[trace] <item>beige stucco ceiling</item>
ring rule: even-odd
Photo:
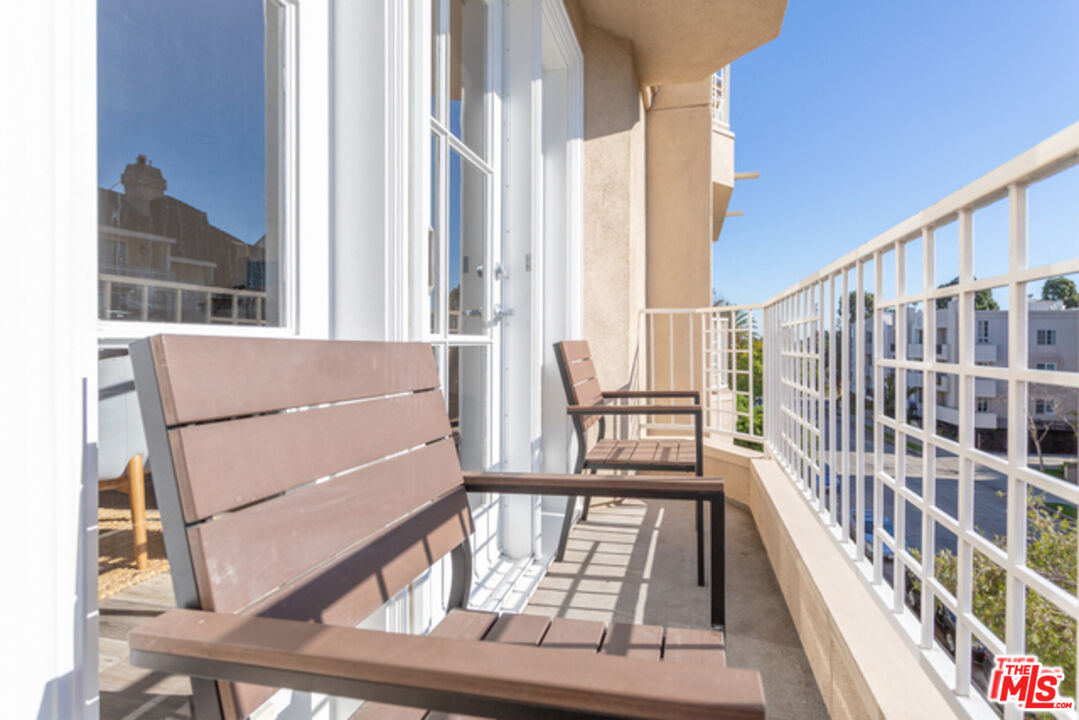
[[[786,0],[580,0],[579,6],[587,23],[633,42],[641,86],[690,81],[705,77],[746,53],[778,36],[787,4]]]

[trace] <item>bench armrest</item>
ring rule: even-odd
[[[707,499],[724,492],[723,480],[719,478],[642,475],[624,476],[594,475],[479,472],[464,472],[464,482],[466,490],[474,492],[492,492],[516,494],[583,495],[598,495],[624,497],[674,499]]]
[[[621,390],[617,391],[604,391],[601,393],[603,398],[608,399],[637,399],[660,398],[692,398],[695,403],[700,403],[700,392],[696,390]]]
[[[764,699],[759,675],[756,671],[659,662],[450,638],[396,634],[294,621],[189,610],[171,610],[132,631],[129,637],[133,665],[167,672],[221,680],[256,683],[457,713],[510,718],[546,716],[600,717],[764,719]]]
[[[701,415],[702,409],[699,404],[673,405],[616,405],[597,404],[593,405],[567,405],[567,413],[571,415]]]

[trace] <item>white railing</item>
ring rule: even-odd
[[[895,621],[964,710],[976,718],[997,716],[982,696],[994,655],[1036,653],[1068,666],[1070,687],[1075,682],[1075,629],[1079,616],[1073,545],[1057,568],[1027,551],[1068,528],[1058,516],[1038,528],[1039,509],[1045,502],[1074,516],[1079,487],[1047,472],[1028,452],[1032,434],[1042,432],[1032,419],[1034,396],[1048,393],[1075,408],[1079,397],[1079,367],[1033,370],[1034,321],[1028,313],[1028,292],[1046,279],[1079,273],[1077,227],[1060,227],[1053,261],[1033,267],[1028,265],[1027,192],[1034,184],[1047,181],[1079,160],[1079,123],[1062,132],[829,265],[764,304],[764,412],[766,448],[799,487]],[[1006,299],[1007,351],[994,365],[977,364],[975,324],[986,291]],[[975,278],[975,244],[984,254],[990,233],[975,235],[974,215],[983,209],[1006,218],[1006,272]],[[997,390],[985,402],[999,403],[997,429],[982,429],[975,390],[988,382]],[[958,283],[936,268],[937,257],[947,257],[944,237],[956,248]],[[921,338],[937,352],[910,351],[907,330],[911,322],[921,321]],[[1028,625],[1050,619],[1056,630],[1039,627],[1028,636]],[[1077,203],[1074,193],[1056,194],[1059,203]],[[944,326],[947,310],[957,308],[958,321]],[[1074,355],[1079,316],[1069,326]],[[1004,717],[1018,720],[1022,713],[1008,705]]]
[[[751,306],[721,306],[699,309],[646,309],[641,312],[638,345],[642,359],[646,390],[672,390],[691,389],[701,391],[705,434],[732,436],[741,442],[759,445],[763,442],[761,354],[761,305]],[[642,430],[653,435],[674,430],[685,430],[684,419],[673,417],[660,420],[652,418],[641,426]]]
[[[1074,212],[1079,184],[1079,163],[1078,123],[818,271],[761,305],[644,310],[637,345],[644,389],[700,389],[707,435],[762,445],[791,478],[934,677],[969,717],[998,717],[984,696],[995,655],[1032,653],[1066,669],[1069,693],[1076,683],[1078,610],[1075,514],[1079,493],[1074,477],[1079,416],[1079,309],[1029,299],[1046,279],[1064,277],[1079,282],[1079,229]],[[1035,253],[1028,252],[1028,190],[1037,201],[1036,211],[1062,213],[1072,220],[1050,224],[1055,235],[1046,237],[1044,220]],[[1007,244],[997,255],[999,270],[975,274],[975,256],[992,259],[992,238]],[[676,419],[653,418],[641,428],[647,434],[686,430]],[[1047,466],[1041,445],[1051,431],[1061,444]],[[978,352],[987,330],[998,353]],[[756,430],[759,398],[763,400],[763,437]],[[1007,707],[1006,720],[1019,720],[1018,709]],[[1051,542],[1068,546],[1053,556]],[[763,353],[763,370],[752,371]]]
[[[712,75],[711,104],[711,113],[713,130],[729,131],[730,127],[730,66],[728,65]]]
[[[266,292],[216,287],[123,275],[101,273],[98,278],[101,292],[100,317],[104,320],[150,321],[261,325],[266,325],[265,312]],[[185,297],[191,300],[185,306]]]

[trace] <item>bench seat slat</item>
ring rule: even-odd
[[[663,658],[664,662],[725,665],[725,648],[723,632],[708,630],[680,628],[667,628],[665,636]]]
[[[595,654],[602,644],[606,629],[605,624],[601,622],[566,618],[553,618],[540,646],[544,648]]]
[[[449,435],[450,429],[441,392],[436,390],[294,412],[277,413],[217,423],[183,426],[169,432],[186,522],[194,522],[277,494],[322,477],[328,476]]]
[[[455,609],[451,609],[447,615],[430,633],[433,637],[453,637],[462,639],[481,640],[498,618],[498,614],[486,612]],[[422,720],[430,715],[426,710],[375,702],[366,702],[350,716],[348,720]]]
[[[334,343],[326,341],[167,335],[150,338],[166,426],[206,421],[299,407],[439,387],[439,380],[433,353],[428,344],[363,342]]]
[[[444,439],[434,444],[313,486],[308,486],[236,512],[214,518],[189,529],[189,540],[196,563],[196,576],[203,608],[231,613],[311,569],[312,565],[330,558],[428,502],[460,486],[462,479],[452,440]]]
[[[611,624],[607,632],[601,652],[602,654],[650,660],[660,660],[662,652],[664,630],[661,626],[637,625],[616,622]]]

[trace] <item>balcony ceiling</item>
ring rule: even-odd
[[[579,5],[587,23],[633,42],[641,86],[693,81],[707,76],[741,56],[779,36],[787,0],[617,0],[581,0]]]

